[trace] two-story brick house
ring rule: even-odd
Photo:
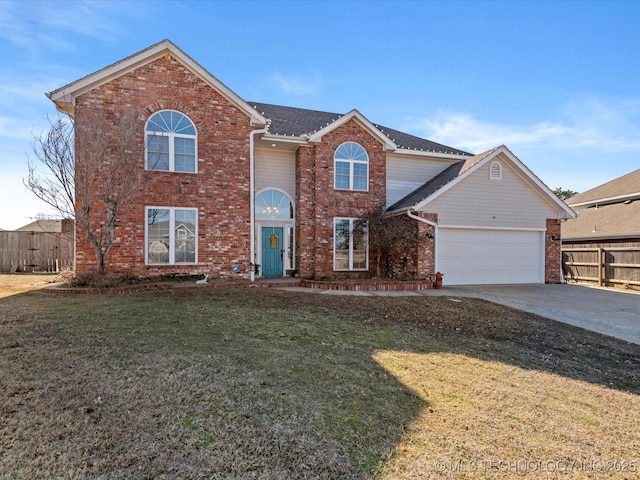
[[[504,146],[475,155],[372,123],[357,110],[339,114],[245,101],[167,39],[155,45],[48,94],[59,110],[73,116],[77,129],[90,115],[101,115],[105,135],[113,135],[113,117],[136,111],[138,140],[146,149],[139,167],[148,170],[147,180],[127,213],[119,221],[107,268],[146,276],[180,272],[255,277],[254,264],[261,266],[258,276],[279,276],[297,273],[303,278],[347,278],[372,276],[373,268],[365,235],[353,229],[357,221],[371,211],[386,209],[390,214],[405,215],[414,223],[419,247],[408,255],[414,278],[424,278],[440,269],[447,283],[536,283],[560,281],[560,219],[572,217],[574,213]],[[80,273],[96,268],[92,247],[78,240],[76,248],[76,270]],[[82,145],[76,145],[76,162],[83,162]]]

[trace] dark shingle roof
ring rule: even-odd
[[[581,203],[592,202],[618,196],[631,195],[640,192],[640,169],[634,171],[612,180],[587,191],[576,195],[566,200],[569,205],[573,205]]]
[[[264,116],[271,121],[269,128],[269,133],[277,135],[296,136],[298,137],[306,134],[310,134],[323,128],[341,117],[341,114],[268,104],[249,102],[248,103]]]
[[[334,113],[283,106],[252,102],[247,102],[260,113],[271,121],[269,128],[269,133],[277,135],[296,137],[314,133],[339,119],[343,114]],[[467,156],[472,155],[466,152],[386,127],[375,124],[377,128],[400,148],[420,151]]]

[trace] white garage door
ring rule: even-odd
[[[452,229],[442,228],[438,230],[437,259],[437,269],[444,274],[443,285],[544,283],[544,233],[539,231],[476,230],[468,229]]]

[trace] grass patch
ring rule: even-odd
[[[514,471],[454,471],[454,466],[483,461],[637,461],[640,448],[640,347],[476,299],[453,303],[445,297],[366,297],[332,296],[247,288],[69,296],[32,292],[0,299],[0,478],[19,479],[44,478],[314,478],[479,478],[515,477]],[[598,478],[625,478],[624,473],[600,472]]]

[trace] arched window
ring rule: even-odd
[[[195,127],[189,118],[179,112],[168,110],[158,112],[151,116],[147,122],[145,131],[146,135],[146,164],[148,170],[157,170],[196,173],[196,141],[197,137]]]
[[[495,161],[491,163],[490,167],[489,178],[492,180],[501,180],[502,176],[502,168],[501,164],[497,161]]]
[[[356,143],[352,142],[348,142],[339,146],[334,155],[334,185],[335,189],[355,190],[364,191],[368,191],[368,165],[369,159],[367,154],[363,147]]]
[[[287,195],[277,190],[266,190],[256,195],[255,208],[255,214],[257,219],[270,220],[289,220],[293,218],[293,206],[291,201]]]

